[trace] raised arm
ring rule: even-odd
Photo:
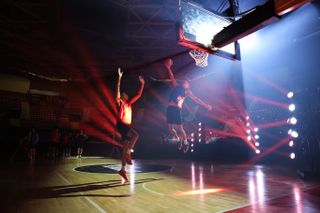
[[[121,68],[118,68],[118,78],[117,85],[116,98],[116,102],[119,103],[120,101],[120,86],[121,80],[123,73],[121,70]]]
[[[190,90],[188,90],[187,92],[186,90],[186,95],[188,95],[192,100],[201,105],[209,110],[213,109],[212,108],[212,106],[204,102],[200,99],[198,97],[194,96]]]
[[[169,77],[174,87],[175,86],[177,85],[177,82],[173,74],[171,67],[173,63],[172,59],[167,59],[164,63],[164,64],[168,71]]]
[[[144,78],[141,76],[139,76],[139,80],[141,84],[140,88],[136,96],[133,97],[129,102],[130,106],[131,105],[137,101],[142,95],[145,83]]]

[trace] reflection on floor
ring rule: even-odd
[[[92,158],[74,159],[70,158],[56,161],[38,162],[33,164],[23,163],[17,163],[3,168],[0,175],[2,212],[109,212],[128,212],[132,213],[155,212],[257,212],[320,212],[320,182],[304,182],[298,179],[294,171],[287,168],[247,165],[228,165],[177,160],[165,161],[135,161],[133,166],[127,168],[131,180],[124,184],[117,174],[86,173],[73,170],[77,167],[89,165],[108,164],[119,164],[118,160],[101,158]],[[165,166],[167,170],[143,172],[143,168],[151,168],[151,165]],[[107,169],[118,168],[117,166],[112,166]]]

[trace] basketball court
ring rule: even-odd
[[[119,160],[100,158],[86,158],[82,159],[67,159],[59,161],[38,163],[31,165],[21,163],[13,167],[9,167],[1,171],[2,205],[2,212],[22,212],[26,213],[47,212],[114,212],[118,213],[125,212],[139,213],[168,212],[318,212],[319,207],[319,196],[320,184],[316,182],[302,182],[297,178],[294,170],[281,167],[250,165],[239,165],[196,162],[185,160],[140,160],[134,161],[134,165],[128,168],[130,180],[128,183],[122,183],[117,174],[119,167]]]
[[[298,58],[306,64],[317,64],[319,60],[304,50],[305,40],[312,44],[308,48],[316,53],[319,33],[319,2],[308,0],[292,0],[246,1],[230,0],[214,1],[202,0],[150,1],[104,0],[90,4],[86,1],[77,1],[50,3],[43,7],[40,2],[29,5],[22,1],[8,1],[8,7],[18,9],[33,17],[31,21],[22,16],[19,23],[13,24],[14,12],[3,20],[6,26],[0,29],[9,39],[6,43],[14,57],[1,80],[1,124],[4,130],[1,136],[10,149],[4,151],[0,174],[0,212],[26,213],[85,212],[112,213],[210,213],[235,212],[269,213],[274,212],[315,213],[320,211],[319,151],[320,139],[308,136],[316,135],[318,118],[312,121],[302,116],[316,109],[319,115],[319,104],[307,111],[303,107],[315,102],[320,92],[318,78],[312,75],[300,82],[300,76],[290,73],[314,69],[300,65]],[[32,32],[30,37],[47,40],[31,50],[36,40],[29,43],[20,35],[22,31]],[[168,122],[168,107],[174,107],[179,121],[175,123]],[[118,112],[129,121],[123,125],[125,135],[116,127],[119,122]],[[257,43],[249,36],[263,28],[267,28]],[[303,98],[309,93],[309,82],[313,82],[314,95],[306,103]],[[174,87],[176,97],[168,101],[169,85]],[[180,133],[184,131],[182,122],[187,134],[178,136],[169,126],[178,127]],[[312,22],[299,22],[299,27],[291,22],[292,17]],[[129,147],[129,140],[139,137],[136,147]],[[270,45],[278,39],[272,32],[282,35],[277,47]],[[309,23],[314,32],[307,28],[302,31],[293,31]],[[264,48],[248,51],[248,43]],[[284,56],[285,50],[294,56],[278,60],[278,56]],[[16,40],[29,46],[16,49]],[[272,37],[267,47],[261,38]],[[3,29],[8,27],[21,30],[14,33]],[[32,130],[25,135],[21,133],[31,126]],[[308,132],[310,126],[314,127],[316,132]],[[38,140],[36,144],[30,144],[34,137]],[[133,165],[129,165],[131,153],[133,157]],[[239,2],[248,7],[241,10]],[[55,131],[54,140],[51,136],[50,130]],[[45,13],[45,21],[38,18]],[[10,75],[13,69],[18,77]],[[183,102],[188,96],[192,101]],[[249,55],[251,60],[242,60]],[[125,87],[128,93],[122,93]],[[126,171],[129,179],[126,183]],[[178,151],[177,144],[182,145]]]

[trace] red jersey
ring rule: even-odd
[[[119,115],[118,115],[121,122],[125,123],[123,124],[131,125],[132,121],[132,110],[131,105],[130,105],[122,100],[120,100],[120,104]]]

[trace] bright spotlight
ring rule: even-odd
[[[289,146],[292,147],[294,146],[294,141],[291,140],[289,143]]]
[[[296,106],[294,105],[296,104],[290,104],[288,107],[288,108],[291,112],[295,111]]]
[[[131,149],[131,153],[135,152],[134,151],[134,149]]]
[[[254,129],[255,132],[258,132],[259,130],[256,126]]]
[[[259,147],[260,145],[259,141],[258,143],[257,141],[255,144],[256,147]]]
[[[291,159],[295,159],[296,156],[295,153],[291,153],[290,156]]]
[[[200,122],[197,124],[200,126],[203,124]]]
[[[199,133],[198,136],[201,137],[201,135],[203,134]]]
[[[291,129],[289,129],[288,134],[288,135],[292,135],[291,134],[293,130]]]
[[[255,135],[254,137],[256,140],[259,139],[259,135]]]
[[[194,137],[194,133],[191,133],[191,137]]]
[[[251,139],[251,136],[248,136],[247,139],[249,141],[251,141],[252,137]]]
[[[192,154],[194,151],[194,149],[191,149]]]
[[[246,116],[246,120],[249,120],[251,118],[248,116]]]
[[[299,134],[295,131],[293,131],[289,134],[294,138],[298,138]]]
[[[260,154],[261,151],[258,149],[254,152],[256,152],[256,154]]]
[[[194,138],[193,139],[192,137],[191,142],[194,142]]]
[[[198,131],[200,132],[202,129],[203,128],[199,128]]]
[[[247,129],[246,132],[248,134],[250,134],[251,130],[249,129]]]
[[[291,117],[288,121],[289,121],[289,124],[295,125],[297,123],[297,119],[295,117]]]
[[[194,144],[191,144],[191,147],[194,147]]]
[[[249,127],[250,125],[250,123],[246,123],[246,126]]]
[[[292,98],[294,95],[295,94],[291,91],[289,92],[288,92],[287,96],[288,98]]]
[[[202,140],[200,139],[198,140],[199,144]]]

